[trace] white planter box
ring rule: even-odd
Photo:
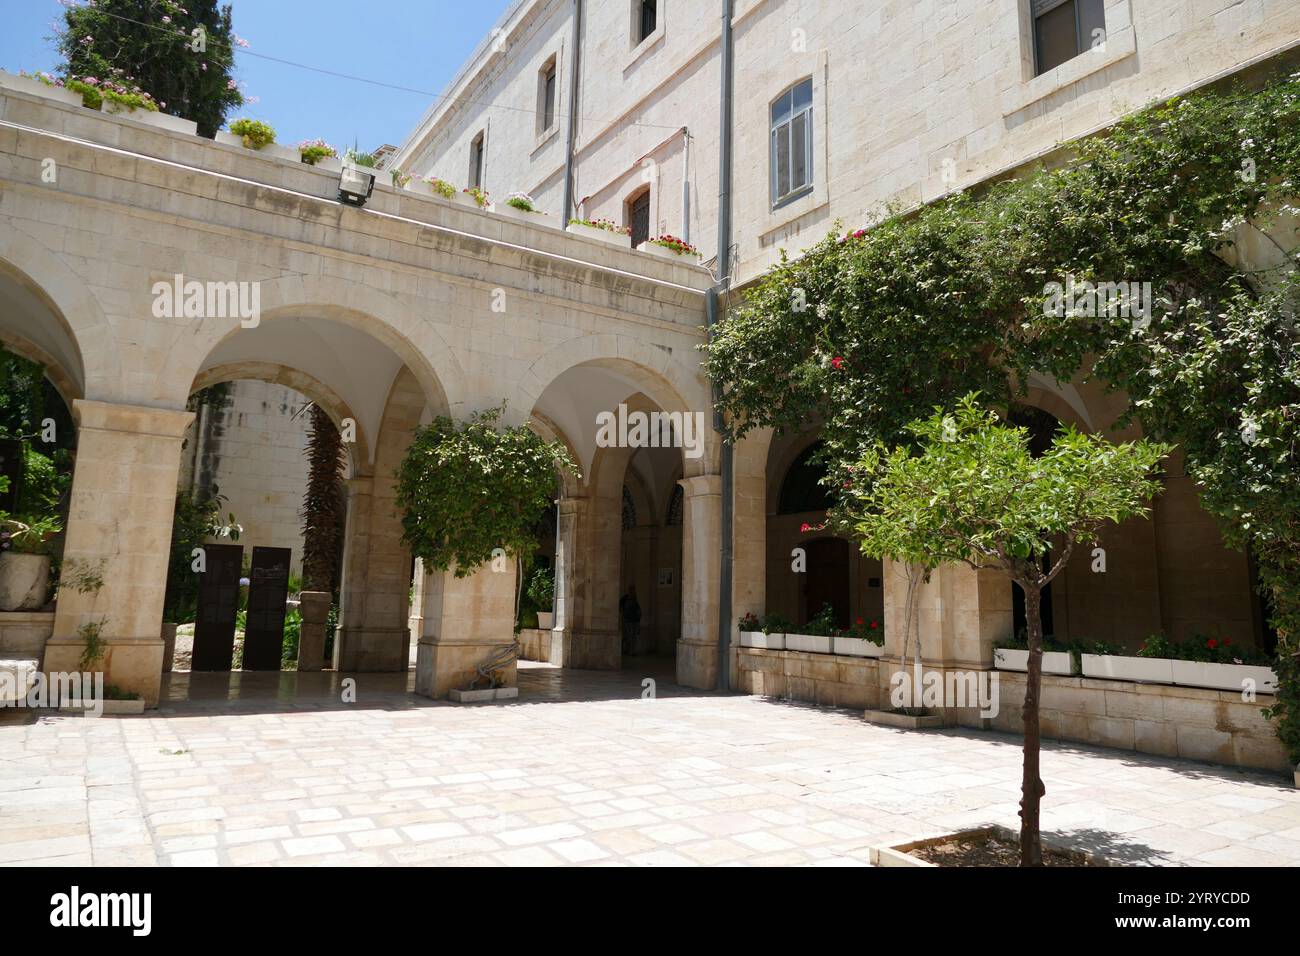
[[[262,156],[291,161],[301,163],[301,151],[295,146],[286,146],[275,143],[267,144],[259,150],[244,146],[242,137],[227,131],[221,130],[216,133],[214,137],[215,142],[244,149]],[[316,164],[316,168],[340,170],[342,165],[337,158],[326,158]]]
[[[162,112],[143,109],[129,109],[105,98],[101,104],[101,112],[113,115],[123,116],[150,126],[190,135],[197,135],[197,124],[193,121],[180,118]]]
[[[1277,685],[1277,675],[1271,668],[1255,665],[1244,665],[1172,660],[1173,683],[1179,685],[1233,691],[1243,691],[1243,681],[1253,681],[1256,692],[1275,693]]]
[[[75,106],[82,106],[83,98],[81,94],[60,87],[49,85],[31,78],[0,71],[0,87],[18,92],[25,93]]]
[[[631,249],[631,236],[620,232],[616,232],[589,226],[579,223],[569,223],[566,228],[568,232],[575,235],[597,240],[612,245],[627,249]]]
[[[740,644],[744,647],[775,650],[785,650],[785,635],[781,633],[768,634],[760,631],[740,631]]]
[[[878,645],[865,639],[842,636],[834,636],[833,641],[833,652],[838,655],[871,658],[878,658],[882,656],[884,651],[883,645]]]
[[[810,653],[832,654],[832,637],[796,634],[787,633],[785,637],[786,649]]]
[[[297,159],[301,164],[313,168],[333,172],[340,172],[342,168],[342,160],[338,157],[323,157],[314,164],[309,164],[302,161],[302,156],[301,151],[294,149],[297,155]]]
[[[998,648],[995,652],[995,666],[1000,670],[1020,672],[1027,672],[1029,650]],[[1069,676],[1074,675],[1073,656],[1070,652],[1054,652],[1044,651],[1042,659],[1042,673]]]
[[[700,265],[700,255],[684,254],[679,254],[666,247],[647,240],[636,247],[637,251],[644,252],[657,257],[691,265]]]
[[[524,211],[511,206],[503,200],[492,205],[491,211],[503,216],[509,218],[531,223],[535,225],[547,225],[549,218],[545,213]],[[465,197],[473,203],[472,197]]]
[[[214,142],[235,147],[243,148],[242,138],[226,130],[218,130],[214,136]]]
[[[553,612],[542,612],[537,612],[539,629],[548,631],[553,628]]]
[[[45,604],[48,593],[51,562],[49,555],[33,555],[10,551],[0,554],[0,611],[4,612],[37,610]]]
[[[1090,677],[1158,683],[1173,683],[1172,659],[1146,658],[1111,655],[1101,655],[1083,654],[1082,659],[1082,668],[1083,676]]]

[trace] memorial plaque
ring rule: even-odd
[[[243,658],[243,671],[280,671],[291,556],[291,548],[253,547]]]
[[[227,671],[231,669],[235,628],[239,602],[239,586],[243,549],[241,545],[220,545],[208,544],[203,546],[205,557],[205,569],[200,575],[191,669],[195,671]]]

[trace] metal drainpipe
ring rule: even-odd
[[[718,273],[718,282],[710,289],[706,305],[710,338],[719,317],[719,292],[729,288],[731,267],[730,255],[731,237],[733,40],[732,31],[733,0],[723,0],[721,34],[721,109],[719,148]],[[724,440],[721,450],[721,554],[719,592],[718,690],[729,690],[729,647],[731,635],[733,559],[733,445]],[[719,432],[724,418],[717,406],[715,390],[714,426]]]
[[[684,154],[683,163],[682,198],[682,206],[683,222],[681,238],[686,242],[690,243],[690,184],[689,177],[690,171],[689,167],[690,153],[690,133],[687,127],[682,128]]]
[[[576,135],[576,124],[578,112],[578,91],[580,59],[581,25],[583,10],[582,0],[573,0],[573,27],[570,62],[569,104],[564,181],[563,218],[560,227],[565,229],[574,212],[573,200],[574,196],[574,159]]]

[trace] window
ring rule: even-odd
[[[557,66],[556,59],[553,55],[539,73],[538,94],[538,135],[544,133],[552,129],[556,122],[557,77]]]
[[[788,89],[771,106],[771,184],[772,202],[775,206],[801,195],[812,188],[813,172],[812,80],[807,79]]]
[[[469,187],[482,189],[484,184],[485,140],[485,133],[480,131],[472,142],[470,149],[470,162]]]
[[[627,202],[627,224],[631,230],[631,238],[633,249],[650,238],[650,192],[648,187]]]
[[[643,42],[655,32],[657,24],[657,0],[638,0],[635,10],[639,13],[634,39],[636,44]]]
[[[1032,7],[1036,74],[1042,74],[1105,41],[1104,0],[1030,0]]]

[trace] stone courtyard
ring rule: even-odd
[[[869,847],[987,823],[1016,824],[1021,745],[1012,735],[969,730],[901,731],[865,724],[859,712],[693,690],[673,684],[671,663],[632,660],[622,672],[583,671],[521,662],[518,703],[460,707],[411,695],[412,674],[358,675],[355,703],[341,703],[338,674],[174,674],[164,680],[161,707],[141,717],[91,719],[67,715],[0,712],[0,865],[503,865],[867,865]],[[1281,776],[1071,744],[1044,743],[1044,831],[1128,865],[1300,865],[1300,794]],[[645,678],[654,680],[654,699],[643,699]]]

